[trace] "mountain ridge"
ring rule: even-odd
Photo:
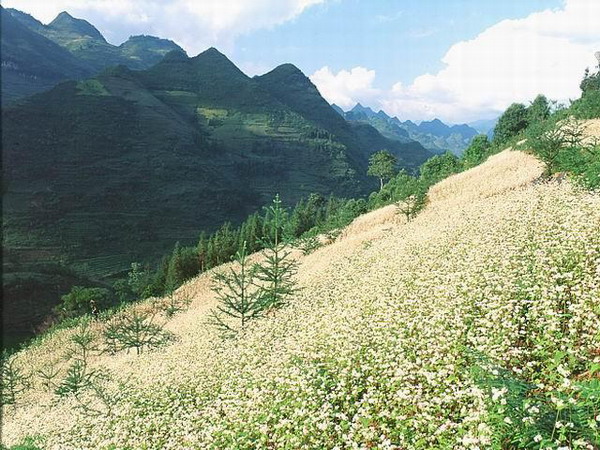
[[[435,153],[450,151],[458,155],[467,147],[471,139],[478,134],[478,131],[466,124],[457,124],[450,126],[436,118],[429,121],[423,121],[418,125],[410,120],[402,122],[396,117],[391,117],[381,109],[377,112],[358,103],[346,113],[336,105],[332,105],[333,109],[348,121],[368,123],[388,138],[404,142],[408,139],[419,142],[427,149]]]
[[[11,62],[14,66],[3,65],[2,90],[3,104],[49,89],[61,81],[69,79],[84,79],[100,72],[108,67],[121,64],[139,70],[148,68],[160,61],[165,54],[172,50],[184,51],[172,41],[151,36],[133,36],[119,46],[111,45],[93,25],[82,19],[77,19],[66,12],[61,12],[50,24],[45,25],[30,15],[12,8],[0,9],[4,25],[2,35],[3,59]],[[46,55],[52,55],[54,59],[63,61],[57,70]],[[35,71],[25,71],[22,67],[36,67]],[[64,50],[71,56],[66,57]],[[58,46],[60,50],[52,45]]]

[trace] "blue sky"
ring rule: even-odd
[[[472,38],[490,26],[504,19],[525,17],[532,12],[549,7],[553,8],[562,5],[562,0],[501,1],[497,0],[435,0],[431,1],[415,0],[344,0],[312,6],[295,19],[280,26],[255,31],[238,39],[230,55],[237,62],[255,72],[286,62],[292,62],[309,74],[326,65],[336,71],[357,66],[361,66],[376,70],[378,81],[381,85],[390,85],[398,81],[407,83],[422,73],[436,71],[443,67],[441,59],[453,43]]]
[[[18,8],[47,23],[62,10],[92,22],[113,44],[119,44],[132,34],[150,34],[174,40],[193,55],[211,46],[218,47],[249,75],[261,74],[282,63],[291,62],[306,73],[327,100],[349,110],[357,101],[405,119],[422,120],[437,117],[453,123],[495,117],[514,101],[527,102],[540,92],[563,103],[578,95],[578,85],[585,68],[595,66],[594,51],[600,50],[600,28],[596,22],[600,14],[600,0],[252,0],[3,0],[3,6]]]

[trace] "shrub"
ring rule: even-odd
[[[504,144],[510,139],[518,134],[528,126],[528,111],[524,104],[517,103],[513,103],[500,117],[494,129],[494,143],[498,145]]]
[[[94,288],[74,286],[68,294],[62,296],[61,303],[54,309],[62,318],[66,318],[80,316],[86,314],[97,313],[114,305],[116,302],[110,291],[104,288]]]

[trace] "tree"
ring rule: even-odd
[[[527,119],[529,123],[537,122],[542,121],[548,118],[550,114],[550,105],[547,98],[543,95],[538,95],[527,109]]]
[[[459,159],[452,152],[447,152],[441,155],[435,155],[420,166],[420,181],[426,185],[429,186],[461,170],[461,165]]]
[[[245,241],[236,254],[234,260],[237,266],[231,267],[228,271],[218,272],[213,276],[214,285],[212,289],[216,294],[219,304],[211,313],[210,322],[226,334],[231,334],[244,329],[249,321],[261,316],[265,308],[260,292],[255,283],[255,269],[248,262],[246,246]]]
[[[494,143],[503,144],[526,128],[528,124],[528,112],[526,106],[520,103],[514,103],[507,108],[507,109],[500,117],[494,129]]]
[[[470,145],[464,152],[462,156],[462,162],[465,169],[471,168],[483,162],[488,153],[490,147],[490,143],[487,136],[483,134],[481,134],[474,137],[471,141]]]
[[[380,189],[382,189],[384,184],[384,180],[389,180],[395,175],[396,171],[397,160],[396,157],[386,150],[381,150],[372,154],[369,160],[369,164],[367,173],[368,175],[378,177],[380,181]]]
[[[265,234],[263,241],[265,262],[254,266],[255,275],[260,287],[259,295],[263,308],[279,307],[283,305],[286,298],[295,291],[293,277],[297,268],[296,262],[291,259],[291,252],[287,249],[291,236],[285,233],[289,230],[288,221],[288,216],[277,194],[270,207],[268,207],[265,215],[268,219],[266,223]]]

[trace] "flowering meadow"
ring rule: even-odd
[[[14,364],[28,375],[27,388],[17,394],[14,405],[4,406],[2,437],[6,445],[26,443],[42,448],[79,449],[162,448],[267,449],[598,449],[600,445],[600,194],[580,189],[569,182],[540,180],[543,167],[536,159],[521,152],[504,151],[478,167],[446,179],[431,189],[427,207],[408,224],[391,205],[358,218],[333,243],[304,256],[298,251],[298,290],[284,307],[255,322],[233,339],[223,339],[207,320],[215,302],[209,273],[200,276],[178,289],[177,296],[193,299],[189,308],[170,317],[159,317],[172,337],[161,347],[141,352],[101,353],[103,322],[93,322],[89,328],[97,344],[90,352],[89,363],[99,374],[95,388],[73,395],[57,396],[40,375],[55,366],[57,380],[64,376],[68,365],[63,356],[77,330],[62,330],[14,356]],[[151,299],[137,308],[153,308],[159,300]]]

